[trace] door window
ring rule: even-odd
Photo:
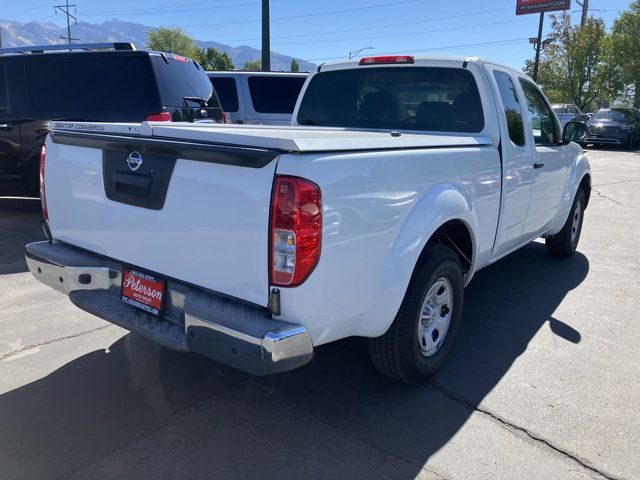
[[[516,145],[521,146],[525,146],[525,133],[522,114],[522,110],[515,86],[510,76],[506,73],[499,71],[495,71],[494,75],[500,94],[507,122],[507,125],[510,139]]]
[[[556,127],[554,116],[544,97],[534,85],[521,79],[520,82],[526,99],[533,136],[536,145],[552,145],[557,143],[559,136]]]
[[[6,71],[4,65],[0,65],[0,112],[9,112],[8,89],[6,77]]]
[[[222,107],[225,112],[238,112],[239,108],[239,102],[236,84],[236,79],[229,77],[210,77],[211,82],[220,100]]]

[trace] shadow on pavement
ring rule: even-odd
[[[45,239],[42,229],[42,221],[40,199],[34,198],[0,197],[0,233],[2,245],[0,249],[0,274],[7,274],[24,272],[28,271],[24,258],[24,246],[28,243]]]
[[[201,477],[206,472],[216,472],[230,476],[274,476],[286,471],[288,476],[309,476],[309,462],[320,458],[326,445],[312,434],[287,436],[277,427],[257,435],[254,427],[267,415],[284,418],[293,407],[299,418],[299,430],[318,423],[340,431],[335,438],[345,435],[388,455],[404,459],[402,471],[395,473],[396,478],[415,478],[423,465],[461,429],[477,405],[494,388],[545,323],[557,335],[572,343],[581,342],[580,333],[551,316],[567,294],[586,278],[590,265],[582,253],[563,261],[546,258],[543,244],[535,243],[478,273],[466,291],[464,318],[458,338],[447,362],[430,386],[410,387],[390,381],[376,373],[368,360],[364,339],[349,339],[319,348],[315,359],[307,366],[286,374],[261,378],[248,376],[197,356],[164,350],[130,333],[111,346],[109,354],[98,350],[70,362],[48,376],[0,396],[0,460],[4,478],[54,478],[106,457],[90,468],[86,478],[102,477],[106,468],[115,478],[131,478],[144,472],[146,478],[176,478],[167,465],[179,465],[185,478]],[[204,412],[226,416],[223,399],[230,398],[242,413],[241,420],[207,421],[196,436],[179,422]],[[353,464],[355,452],[344,451],[314,465],[314,477],[331,477]],[[143,432],[150,432],[150,450],[122,457],[113,451],[135,451],[145,439],[136,441]],[[372,471],[352,469],[350,478],[371,477]],[[441,391],[451,392],[463,401],[454,403]],[[381,471],[375,477],[389,476]]]

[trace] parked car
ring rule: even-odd
[[[542,236],[549,256],[568,257],[576,250],[591,189],[591,169],[582,149],[572,141],[586,138],[586,124],[569,122],[563,132],[547,100],[532,80],[520,72],[477,59],[384,56],[324,65],[308,79],[294,112],[295,126],[190,126],[52,122],[42,162],[46,195],[42,199],[49,240],[25,246],[28,268],[38,280],[66,294],[77,307],[173,349],[196,352],[257,375],[290,370],[311,361],[315,347],[350,336],[368,337],[373,361],[380,372],[402,382],[421,382],[441,366],[460,325],[465,287],[477,271]]]
[[[223,108],[229,117],[230,123],[243,124],[290,125],[294,108],[301,89],[309,73],[261,72],[227,71],[213,71],[207,73],[220,99]]]
[[[583,114],[578,106],[574,104],[552,104],[553,109],[560,122],[562,128],[567,123],[571,121],[579,121],[586,122],[589,118],[588,114]]]
[[[633,149],[635,146],[640,144],[640,110],[632,108],[605,108],[600,110],[587,122],[588,128],[588,137],[582,144],[609,144],[622,145],[629,149]]]
[[[153,120],[193,121],[200,119],[222,120],[222,110],[205,73],[197,63],[189,59],[173,54],[135,50],[134,45],[127,43],[75,44],[69,52],[69,45],[50,45],[0,49],[0,187],[25,187],[37,190],[38,160],[45,137],[49,120],[56,119],[115,122],[141,122],[146,119]],[[198,98],[208,102],[206,106]]]

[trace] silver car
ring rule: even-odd
[[[568,122],[573,121],[578,121],[585,122],[589,120],[589,116],[582,113],[579,107],[574,104],[552,104],[552,107],[558,118],[561,124],[562,129]]]
[[[271,72],[230,71],[209,71],[207,73],[220,100],[224,111],[228,115],[229,123],[241,124],[290,125],[292,119],[292,115],[298,96],[309,73]]]

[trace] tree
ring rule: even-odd
[[[621,79],[632,96],[634,106],[640,109],[640,0],[635,0],[630,6],[628,10],[621,13],[619,17],[614,21],[612,32],[612,43],[613,55],[616,65],[620,72]]]
[[[565,12],[559,16],[551,15],[553,32],[548,36],[553,42],[546,45],[541,58],[538,81],[551,101],[573,103],[585,111],[596,101],[609,99],[619,94],[622,88],[620,77],[612,60],[613,55],[611,37],[607,34],[604,23],[601,19],[590,17],[583,27],[571,25],[571,16]],[[530,75],[533,70],[533,61],[528,60],[525,69]]]
[[[262,69],[262,65],[261,60],[256,60],[254,61],[246,61],[243,66],[242,70],[249,71],[261,71]]]
[[[149,31],[146,47],[146,49],[172,53],[195,59],[198,54],[198,50],[191,37],[179,28],[171,28],[161,27],[154,31]]]
[[[196,59],[205,70],[234,70],[235,68],[232,60],[226,52],[219,52],[214,48],[210,47],[205,50],[203,49],[199,49]]]
[[[290,71],[293,72],[299,72],[299,65],[298,61],[294,58],[291,60]]]

